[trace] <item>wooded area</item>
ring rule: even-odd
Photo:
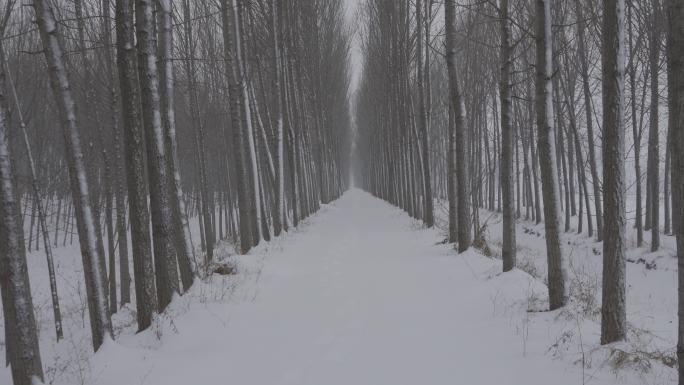
[[[437,225],[440,203],[448,205],[447,241],[460,251],[487,248],[485,210],[503,213],[502,272],[518,268],[516,231],[519,221],[544,222],[549,310],[561,309],[568,303],[568,257],[561,247],[575,220],[577,232],[602,243],[601,345],[626,339],[626,249],[634,246],[660,250],[662,234],[677,237],[679,314],[678,361],[684,361],[684,96],[684,1],[680,0],[485,0],[359,0],[356,27],[345,23],[345,4],[338,0],[63,0],[0,0],[0,280],[7,360],[15,385],[29,385],[44,379],[30,280],[49,280],[56,339],[65,338],[52,249],[76,243],[80,247],[93,349],[113,338],[111,317],[124,305],[134,303],[138,331],[146,330],[176,297],[213,273],[219,245],[229,244],[241,255],[289,230],[355,185],[402,209],[429,228]],[[27,254],[44,253],[50,277],[28,276]],[[362,63],[350,63],[354,39],[358,39]],[[358,87],[351,87],[353,65],[363,68]],[[636,246],[627,242],[629,225],[637,230]],[[684,385],[684,365],[679,366],[679,383]]]
[[[660,248],[660,234],[677,235],[679,247],[679,358],[684,360],[684,265],[682,243],[682,115],[678,97],[682,67],[680,47],[682,4],[680,0],[528,1],[443,1],[366,1],[363,41],[364,70],[358,93],[355,180],[366,190],[399,207],[429,227],[434,226],[433,200],[448,202],[448,241],[456,243],[460,253],[472,246],[485,250],[487,223],[479,208],[502,212],[503,243],[501,249],[504,272],[516,267],[516,220],[544,222],[548,273],[549,309],[565,307],[568,297],[567,256],[562,252],[563,234],[571,231],[571,218],[577,218],[577,231],[603,243],[602,345],[626,338],[626,229],[628,222],[636,227],[639,248],[648,241],[653,252]],[[646,146],[646,170],[642,170],[642,149]],[[644,240],[643,231],[650,231],[651,240]],[[627,128],[634,133],[628,142]]]
[[[0,68],[0,147],[2,194],[2,288],[7,354],[15,384],[30,384],[33,377],[43,377],[26,266],[26,252],[43,248],[52,267],[51,248],[79,242],[83,259],[93,346],[96,351],[106,338],[112,338],[110,316],[131,300],[130,283],[134,283],[138,330],[149,328],[154,313],[162,313],[175,295],[188,291],[196,277],[209,275],[216,243],[227,239],[238,244],[241,254],[294,226],[348,188],[349,131],[347,57],[350,37],[342,23],[340,2],[258,1],[85,0],[63,1],[36,0],[28,4],[7,0],[2,3],[2,64]],[[187,218],[200,217],[201,245],[192,245]],[[62,338],[57,287],[52,285],[57,335]],[[129,267],[129,230],[133,267]]]

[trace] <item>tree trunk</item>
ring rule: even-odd
[[[502,231],[503,241],[502,249],[503,271],[508,271],[514,268],[516,264],[516,248],[514,202],[513,159],[513,148],[515,135],[511,120],[512,111],[511,94],[511,83],[512,51],[510,43],[510,25],[508,0],[502,0],[500,4],[501,32],[501,61],[502,65],[500,83],[501,119],[501,143],[500,176],[503,217]]]
[[[447,158],[447,187],[449,224],[448,241],[451,243],[456,243],[458,239],[458,222],[456,182],[456,169],[455,148],[456,144],[455,129],[455,109],[453,103],[449,103],[448,141]]]
[[[677,356],[679,362],[684,362],[684,227],[682,221],[684,210],[680,200],[684,195],[684,127],[684,100],[681,96],[684,89],[684,76],[680,75],[684,59],[684,4],[677,0],[667,0],[668,29],[667,46],[668,92],[669,99],[668,104],[670,117],[668,131],[672,146],[671,159],[672,163],[671,172],[673,202],[679,202],[677,206],[673,206],[673,229],[676,235],[677,243],[678,273],[678,333]],[[679,365],[679,384],[684,385],[684,365]]]
[[[449,82],[450,98],[455,112],[455,131],[456,185],[458,228],[458,246],[459,252],[465,252],[471,245],[470,217],[470,198],[468,189],[469,179],[468,173],[466,147],[465,107],[463,97],[461,93],[456,65],[456,0],[445,0],[446,54]]]
[[[157,296],[157,308],[159,312],[163,312],[171,301],[174,294],[179,292],[175,240],[173,234],[173,216],[169,196],[169,188],[171,181],[168,171],[168,163],[161,118],[158,73],[157,75],[156,37],[154,33],[154,24],[153,4],[151,0],[136,0],[135,12],[136,16],[136,23],[138,62],[138,74],[140,83],[142,120],[147,154],[147,164],[150,192],[150,201]]]
[[[643,243],[643,220],[642,197],[642,182],[640,162],[641,138],[641,133],[637,123],[636,102],[636,64],[633,56],[629,64],[631,107],[631,118],[633,137],[635,177],[636,177],[635,184],[636,195],[635,198],[636,203],[635,216],[635,225],[637,232],[637,247],[641,247]],[[630,53],[633,49],[632,36],[632,14],[633,4],[630,2],[628,6],[628,19],[627,24],[628,26],[629,48]],[[597,220],[602,217],[597,212]],[[670,114],[670,122],[672,118]]]
[[[6,67],[6,62],[2,45],[0,45],[0,83],[4,82],[5,67],[7,77],[8,87],[2,84],[0,84],[0,93],[10,88],[14,100],[22,134],[23,143],[26,149],[26,153],[31,177],[31,185],[37,206],[39,222],[43,236],[44,246],[46,256],[50,286],[57,341],[63,338],[62,320],[58,295],[52,250],[52,246],[50,240],[45,217],[46,213],[42,206],[42,201],[40,195],[39,186],[33,154],[28,137],[21,107],[11,75],[10,69]],[[0,109],[9,104],[5,96],[0,94]],[[61,207],[61,200],[60,198],[57,214],[57,228],[59,217],[59,207]],[[20,206],[16,206],[18,211]],[[5,126],[9,120],[7,119]]]
[[[433,203],[430,171],[428,135],[429,126],[426,103],[425,78],[423,62],[424,52],[422,47],[423,43],[423,11],[422,0],[416,0],[416,29],[417,35],[416,42],[417,46],[416,50],[417,64],[418,102],[419,109],[418,124],[420,135],[420,144],[422,151],[423,166],[424,198],[424,220],[427,227],[432,227],[434,224]]]
[[[276,94],[276,102],[274,103],[276,122],[276,157],[275,161],[276,175],[275,204],[273,220],[274,234],[276,236],[280,235],[285,221],[284,200],[285,191],[284,188],[284,137],[283,133],[284,127],[284,122],[283,115],[285,99],[283,93],[282,75],[280,46],[281,42],[281,33],[279,0],[272,0],[271,4],[273,39],[273,68],[275,79],[274,87]]]
[[[624,0],[604,0],[604,8],[602,58],[603,78],[602,82],[603,102],[603,159],[603,189],[605,206],[604,223],[611,224],[604,229],[601,343],[605,344],[624,339],[626,334],[625,291],[625,230],[626,222],[624,174],[625,133],[623,118],[624,109],[623,102],[625,58],[624,29]]]
[[[11,367],[12,376],[14,385],[30,385],[43,380],[43,373],[40,354],[25,251],[23,241],[23,232],[20,209],[20,203],[17,199],[14,172],[9,146],[9,111],[6,93],[4,55],[0,54],[0,121],[0,287],[2,291],[2,305],[4,317],[7,361]]]
[[[75,104],[73,99],[61,41],[57,28],[57,23],[52,10],[46,0],[34,0],[33,4],[49,71],[49,76],[64,134],[69,176],[74,203],[87,292],[93,346],[96,351],[107,337],[111,337],[111,323],[107,301],[107,286],[106,269],[98,245],[101,241],[95,222],[96,218],[91,207],[88,179],[83,157],[78,126],[76,121]]]
[[[648,167],[650,202],[651,251],[658,251],[660,244],[660,206],[659,147],[659,116],[658,112],[659,106],[659,88],[658,84],[659,72],[660,35],[658,31],[658,23],[660,22],[658,14],[658,0],[652,0],[653,6],[651,11],[652,22],[650,30],[649,65],[651,76],[650,87],[651,95],[649,121],[648,162]]]
[[[128,192],[129,216],[131,231],[132,252],[135,287],[138,330],[143,331],[151,325],[152,315],[156,308],[156,294],[149,227],[149,216],[147,194],[147,183],[145,177],[145,159],[142,122],[140,112],[140,97],[138,81],[136,53],[134,46],[133,11],[133,0],[116,0],[116,22],[117,62],[121,95],[125,157]]]
[[[167,165],[169,197],[173,220],[173,234],[183,290],[187,291],[192,286],[194,279],[191,256],[194,260],[194,252],[191,246],[189,227],[185,213],[179,168],[180,166],[177,151],[175,109],[174,103],[175,99],[173,64],[173,23],[172,0],[161,0],[158,2],[160,13],[159,43],[160,61],[160,94],[161,118],[164,131],[164,141],[167,157]]]
[[[121,307],[130,302],[130,275],[128,263],[128,244],[126,218],[124,161],[122,157],[121,140],[121,129],[119,119],[119,96],[115,82],[114,56],[110,45],[112,44],[110,14],[110,0],[102,0],[102,7],[104,15],[102,22],[102,33],[105,50],[105,57],[110,100],[109,103],[114,145],[114,182],[116,206],[116,226],[118,238],[120,279],[120,295]]]
[[[546,242],[547,249],[548,269],[549,302],[551,311],[565,305],[567,297],[565,286],[565,269],[561,246],[559,223],[559,190],[556,163],[554,115],[552,96],[552,45],[551,22],[551,0],[536,0],[536,24],[535,28],[536,50],[536,103],[539,161],[541,174]]]
[[[242,99],[240,95],[240,73],[238,68],[239,64],[235,56],[238,42],[234,33],[237,20],[232,2],[234,0],[221,0],[221,14],[224,45],[224,56],[228,89],[231,120],[231,127],[233,131],[233,148],[235,155],[235,164],[237,181],[240,246],[240,252],[245,255],[254,244],[253,239],[252,212],[249,208],[250,204],[249,192],[247,185],[249,177],[245,163],[241,117],[243,113]]]

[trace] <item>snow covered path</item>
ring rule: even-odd
[[[165,334],[155,348],[139,347],[141,336],[131,336],[109,344],[95,358],[93,376],[96,384],[150,384],[169,385],[208,384],[313,385],[526,384],[582,384],[582,368],[564,361],[551,359],[545,352],[556,337],[519,323],[517,310],[508,311],[500,298],[522,295],[532,285],[520,271],[497,277],[493,267],[499,263],[473,253],[458,255],[446,245],[437,245],[442,238],[436,231],[422,229],[401,211],[361,191],[352,190],[336,202],[327,206],[299,231],[268,247],[262,254],[247,256],[264,269],[242,282],[227,302],[191,306],[172,320],[176,333]],[[622,383],[609,372],[603,370],[586,379],[592,384]],[[489,270],[491,279],[482,274]]]

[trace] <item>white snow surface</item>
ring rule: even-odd
[[[648,371],[614,370],[607,360],[596,354],[599,338],[595,322],[561,312],[529,312],[543,308],[548,293],[543,281],[519,270],[501,274],[501,261],[473,250],[458,255],[451,245],[444,244],[439,230],[427,229],[400,210],[360,190],[351,190],[285,235],[259,247],[247,255],[227,257],[238,269],[238,275],[226,277],[215,276],[174,300],[168,311],[157,317],[151,329],[137,334],[131,306],[114,316],[116,341],[107,341],[97,354],[84,353],[82,345],[88,346],[87,322],[67,321],[65,340],[55,344],[50,319],[42,318],[41,349],[49,381],[56,384],[120,385],[124,384],[169,385],[207,384],[314,385],[521,384],[676,384],[676,370],[655,365]],[[0,368],[0,384],[10,384],[9,368]],[[33,297],[49,297],[49,289]],[[576,326],[580,334],[565,334]],[[677,296],[674,288],[668,298]],[[670,317],[676,319],[675,307]],[[81,336],[75,343],[73,334]]]

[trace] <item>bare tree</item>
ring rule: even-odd
[[[160,58],[159,75],[161,79],[159,84],[160,96],[161,119],[164,130],[164,141],[167,158],[167,166],[169,197],[173,219],[173,232],[177,257],[183,289],[186,291],[193,285],[194,275],[190,258],[195,256],[191,246],[191,240],[184,206],[177,150],[173,64],[173,23],[172,0],[160,0],[158,4],[160,24],[159,31],[159,46]]]
[[[84,163],[75,111],[75,105],[66,68],[62,44],[53,12],[46,0],[34,0],[33,5],[47,63],[51,87],[62,123],[71,188],[73,198],[83,263],[88,300],[93,346],[96,351],[106,338],[111,336],[111,323],[107,300],[107,281],[104,259],[98,246],[101,242],[99,233],[95,225],[95,217],[91,208],[88,179]]]
[[[15,103],[24,146],[25,145],[31,179],[31,185],[35,198],[36,206],[38,210],[39,221],[43,238],[48,270],[54,319],[55,323],[56,335],[58,342],[63,336],[62,319],[59,302],[52,249],[46,222],[46,215],[41,198],[38,179],[33,154],[27,133],[22,111],[9,69],[6,70],[6,77],[9,84],[4,87],[11,89],[12,95]],[[4,55],[4,51],[0,44],[0,77],[4,77],[6,63]],[[6,98],[4,103],[7,103]]]
[[[651,251],[657,251],[660,245],[660,204],[659,149],[659,116],[658,112],[659,108],[659,87],[658,85],[660,57],[660,35],[658,26],[659,20],[659,0],[652,0],[652,8],[651,12],[652,23],[649,34],[650,45],[649,50],[650,83],[651,87],[650,91],[651,101],[649,119],[648,160],[648,175],[650,183],[647,187],[650,195],[650,210],[651,246]]]
[[[140,94],[138,82],[136,52],[134,42],[133,9],[133,0],[116,0],[117,61],[122,104],[123,127],[127,177],[129,212],[131,228],[132,254],[133,258],[138,329],[143,330],[150,326],[156,307],[156,293],[149,227],[149,216],[147,196],[147,184],[145,176],[145,160],[143,132],[140,108]]]
[[[577,21],[577,51],[580,62],[584,100],[584,107],[585,111],[589,160],[589,164],[592,177],[593,190],[593,194],[596,216],[597,238],[600,242],[603,238],[603,219],[601,197],[601,188],[597,170],[594,139],[593,108],[591,89],[589,78],[589,68],[586,49],[585,24],[581,2],[580,0],[575,0],[575,6]]]
[[[424,205],[424,220],[427,227],[432,227],[434,224],[433,201],[432,192],[428,137],[429,123],[426,102],[425,77],[424,72],[425,70],[423,62],[425,51],[423,51],[423,35],[424,21],[422,0],[416,0],[416,42],[417,46],[416,51],[417,62],[418,104],[418,124],[420,136],[420,142],[422,158],[422,166],[424,189],[423,203]]]
[[[673,118],[669,121],[673,123],[669,127],[669,134],[672,146],[672,166],[671,170],[673,197],[673,202],[680,200],[684,191],[684,147],[684,98],[681,97],[681,93],[684,88],[684,78],[681,74],[681,69],[684,62],[684,5],[681,1],[667,0],[665,4],[668,16],[667,33],[667,56],[669,108],[669,113]],[[682,222],[684,215],[683,205],[680,203],[676,210],[673,204],[673,229],[676,235],[677,243],[678,273],[678,333],[677,356],[679,362],[683,362],[684,358],[684,226]],[[679,365],[679,385],[684,384],[684,365]]]
[[[544,203],[544,220],[546,239],[548,266],[549,303],[552,310],[564,306],[566,302],[565,269],[561,247],[560,232],[559,190],[556,163],[554,111],[552,97],[553,93],[552,84],[552,46],[551,23],[551,0],[535,0],[536,7],[535,22],[536,57],[536,107],[539,161],[541,173],[543,199]]]
[[[161,119],[158,72],[157,74],[157,56],[154,48],[156,44],[156,37],[154,33],[154,18],[152,0],[136,0],[135,12],[136,18],[136,30],[138,58],[138,73],[140,84],[143,128],[147,152],[147,161],[150,191],[150,201],[154,252],[155,272],[157,291],[157,308],[161,313],[171,301],[173,294],[179,292],[175,242],[172,229],[173,217],[169,196],[170,177],[168,173],[168,163]]]
[[[2,294],[2,306],[5,323],[6,349],[7,361],[11,367],[13,381],[14,385],[33,385],[35,378],[43,382],[43,373],[27,266],[20,209],[20,203],[17,198],[9,138],[9,114],[4,59],[4,55],[0,54],[0,115],[0,287]],[[12,6],[11,2],[6,9],[6,14],[2,22],[3,32]]]
[[[276,179],[275,204],[273,222],[275,236],[279,236],[286,223],[284,194],[285,196],[284,175],[284,120],[283,113],[284,101],[281,65],[282,67],[280,46],[281,44],[281,36],[280,9],[278,0],[272,0],[271,4],[273,44],[273,58],[274,86],[277,99],[274,105],[274,112],[276,120],[276,159],[275,163]]]
[[[468,185],[469,181],[468,170],[466,162],[465,107],[459,84],[458,73],[456,66],[456,41],[455,11],[456,3],[452,0],[445,0],[446,53],[446,57],[449,77],[450,98],[455,112],[455,135],[457,200],[458,220],[458,248],[461,253],[470,247],[471,240],[470,224],[470,210]]]
[[[514,203],[513,158],[513,150],[515,133],[511,121],[512,108],[511,97],[511,85],[512,51],[510,43],[510,25],[508,0],[502,0],[500,4],[501,44],[501,65],[500,91],[501,109],[501,160],[500,175],[502,194],[503,230],[503,243],[502,248],[503,270],[508,271],[514,268],[516,263],[516,249]]]

